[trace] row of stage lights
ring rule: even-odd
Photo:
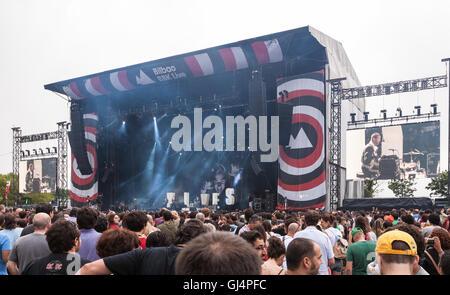
[[[430,114],[436,115],[438,114],[437,109],[437,104],[432,104],[430,105],[431,109]],[[421,116],[421,106],[416,106],[413,108],[417,111],[415,111],[415,116]],[[403,112],[402,110],[399,106],[396,110],[396,116],[399,117],[403,117]],[[380,111],[380,113],[383,118],[387,120],[387,111],[388,110],[384,109]],[[356,113],[352,113],[350,114],[351,118],[351,123],[356,123]],[[363,112],[364,117],[364,121],[368,121],[369,112]]]
[[[21,152],[21,156],[22,158],[31,157],[41,156],[54,155],[58,153],[57,151],[57,147],[51,147],[53,148],[47,147],[45,153],[44,150],[42,148],[36,149],[32,149],[32,154],[30,150],[22,150]]]

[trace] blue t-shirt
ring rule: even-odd
[[[10,243],[10,247],[13,248],[16,241],[20,236],[22,232],[23,229],[21,228],[16,228],[12,229],[5,229],[1,231],[0,230],[0,234],[2,234],[6,235],[9,239]]]
[[[11,250],[10,241],[8,236],[0,233],[0,252],[5,251]],[[8,275],[7,270],[6,264],[0,256],[0,275]]]

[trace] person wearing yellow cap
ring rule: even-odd
[[[417,246],[412,236],[405,232],[397,230],[393,230],[385,233],[378,238],[377,245],[375,249],[377,262],[380,268],[381,275],[413,275],[414,263],[418,263],[419,257],[417,254]]]

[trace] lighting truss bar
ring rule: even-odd
[[[55,132],[49,132],[36,134],[30,135],[21,136],[20,138],[20,142],[23,143],[39,141],[55,139],[57,139],[59,134],[58,131],[53,131]]]
[[[49,152],[51,153],[36,154],[30,155],[32,154],[26,156],[22,156],[21,155],[20,160],[25,160],[35,158],[45,158],[49,156],[53,156],[58,154],[58,152]]]
[[[413,80],[402,81],[382,84],[374,85],[352,88],[342,89],[342,99],[346,100],[362,98],[376,96],[387,95],[399,93],[410,92],[447,87],[447,78],[446,74],[441,76],[438,76]]]
[[[363,129],[367,128],[367,125],[374,125],[372,127],[376,126],[380,127],[381,126],[376,124],[381,124],[385,123],[387,124],[382,126],[396,125],[400,122],[405,122],[412,121],[418,119],[432,119],[440,117],[440,113],[427,113],[429,114],[413,115],[401,116],[393,117],[389,117],[385,119],[373,119],[365,121],[366,120],[361,120],[353,122],[348,121],[348,130]]]

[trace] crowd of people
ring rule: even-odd
[[[191,275],[197,274],[246,275],[450,275],[450,209],[437,211],[396,209],[391,210],[343,211],[322,212],[318,210],[261,212],[255,214],[251,207],[242,211],[222,212],[204,208],[194,211],[174,211],[164,208],[156,212],[148,212],[137,210],[122,212],[105,212],[89,207],[73,208],[66,210],[57,210],[45,202],[32,209],[0,207],[0,275],[162,275],[166,274]]]

